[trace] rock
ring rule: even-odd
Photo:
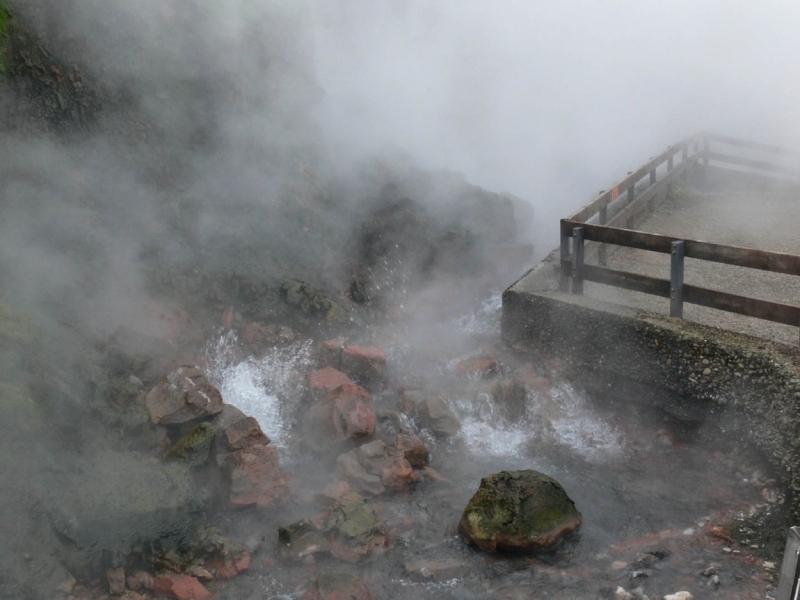
[[[321,369],[314,372],[309,376],[308,385],[310,391],[313,399],[317,402],[324,401],[334,390],[343,385],[355,385],[353,381],[346,375],[337,369],[330,366],[326,366]]]
[[[331,318],[334,314],[342,311],[327,297],[324,291],[305,282],[297,280],[285,280],[280,290],[280,297],[289,305],[309,315],[321,315]]]
[[[132,374],[145,381],[150,381],[167,371],[175,355],[175,347],[166,339],[140,333],[125,326],[119,326],[106,343],[102,365],[111,375],[127,377]]]
[[[242,332],[240,337],[241,343],[256,353],[268,346],[274,345],[278,340],[277,332],[275,327],[256,322],[252,322],[247,325]]]
[[[469,566],[459,561],[452,559],[435,559],[433,560],[424,560],[408,562],[404,565],[404,569],[411,579],[418,581],[439,581],[461,577],[469,572]]]
[[[228,423],[220,422],[218,425],[219,432],[216,446],[217,452],[222,454],[244,449],[248,448],[255,445],[268,445],[271,441],[267,435],[263,433],[258,422],[254,417],[246,416],[236,409],[240,413],[241,417],[237,418],[231,416]]]
[[[124,593],[126,585],[126,580],[124,570],[123,568],[109,569],[106,573],[109,589],[109,593],[113,595],[120,595]]]
[[[393,490],[406,490],[410,484],[418,482],[419,476],[412,468],[410,464],[405,458],[403,450],[393,446],[387,447],[381,440],[376,440],[339,456],[337,460],[337,466],[341,475],[351,484],[354,489],[375,495],[383,493],[387,488]]]
[[[352,491],[352,488],[347,481],[339,481],[327,485],[322,492],[314,496],[315,501],[325,505],[328,505],[331,501],[335,501],[344,494]]]
[[[434,433],[435,435],[443,437],[451,437],[457,434],[460,429],[460,425],[449,405],[445,400],[439,397],[427,397],[418,406],[418,413],[421,425]]]
[[[172,372],[158,383],[146,394],[145,401],[151,420],[154,424],[172,425],[184,423],[197,419],[211,416],[222,411],[223,401],[219,390],[211,384],[199,368],[192,366],[182,366]]]
[[[398,434],[396,438],[395,445],[402,452],[404,457],[409,463],[412,468],[417,469],[422,469],[428,464],[429,458],[428,450],[418,436],[405,434]]]
[[[250,554],[241,548],[235,553],[229,553],[220,557],[211,559],[206,562],[206,566],[214,575],[218,579],[229,579],[234,577],[249,567],[251,563],[251,559]]]
[[[455,368],[456,375],[463,375],[475,379],[486,379],[498,375],[501,371],[501,367],[497,360],[491,357],[486,356],[482,356],[464,360],[458,363]]]
[[[349,574],[338,572],[328,572],[322,574],[314,583],[310,589],[303,595],[302,600],[375,600],[376,596],[366,586],[361,580]]]
[[[127,587],[132,591],[152,590],[155,578],[150,573],[143,571],[138,571],[127,577]]]
[[[254,445],[245,449],[237,450],[229,455],[234,465],[231,474],[230,504],[237,506],[257,505],[268,506],[277,501],[287,499],[290,495],[290,490],[284,474],[280,468],[277,449],[273,446],[261,445]]]
[[[377,348],[354,345],[350,345],[343,348],[341,356],[341,370],[359,384],[369,387],[381,383],[385,380],[387,370],[386,355],[384,351]]]
[[[320,345],[318,351],[318,359],[320,367],[324,367],[329,366],[339,370],[341,369],[341,361],[342,351],[346,343],[343,338],[337,338],[324,341]]]
[[[199,466],[207,462],[214,440],[214,430],[210,424],[206,423],[200,423],[193,428],[170,449],[163,457],[165,461],[181,461],[192,467]]]
[[[153,586],[153,592],[155,596],[174,598],[178,600],[211,600],[214,596],[211,592],[202,585],[195,577],[171,572],[158,575],[155,579]]]
[[[618,586],[615,591],[614,596],[614,600],[634,600],[634,595],[629,592],[622,587]]]
[[[492,398],[496,406],[500,407],[508,421],[512,423],[518,422],[526,416],[527,389],[523,383],[515,379],[503,379],[495,384],[492,389]]]
[[[307,519],[302,520],[287,526],[278,528],[278,553],[281,558],[291,560],[299,560],[317,553],[324,553],[329,551],[330,547],[328,542],[313,522]]]
[[[335,558],[349,562],[357,562],[361,560],[371,560],[384,553],[388,545],[388,533],[385,525],[363,497],[355,493],[349,493],[342,496],[332,504],[319,521],[319,526],[330,545],[330,552]]]
[[[665,595],[662,600],[693,600],[694,596],[690,592],[686,591],[680,591],[673,594]]]
[[[499,550],[547,550],[556,546],[563,537],[580,526],[582,517],[560,484],[552,478],[533,470],[504,471],[482,479],[478,490],[469,502],[459,524],[459,530],[466,539],[486,552],[495,552]]]
[[[323,401],[313,405],[306,415],[305,424],[306,433],[305,438],[315,451],[322,452],[349,439],[359,440],[372,435],[377,421],[373,408],[372,398],[365,389],[353,384],[346,384],[338,387]]]

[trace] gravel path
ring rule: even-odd
[[[644,231],[738,246],[796,254],[800,254],[800,185],[794,182],[775,180],[753,175],[712,169],[705,183],[685,184],[646,221],[637,228]],[[685,264],[685,282],[713,289],[790,304],[800,304],[800,276],[779,274],[687,258]],[[684,319],[797,346],[800,335],[798,328],[689,304],[684,304]],[[670,270],[669,255],[628,248],[618,248],[609,254],[608,267],[668,279]],[[586,295],[661,314],[669,314],[669,299],[587,282],[584,287]]]

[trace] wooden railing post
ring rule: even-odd
[[[656,173],[655,168],[654,170],[650,171],[650,178],[649,182],[650,186],[655,185],[657,181],[656,177]]]
[[[584,267],[584,249],[585,231],[583,227],[575,227],[573,230],[573,247],[574,245],[573,262],[572,293],[582,295],[583,293]]]
[[[707,167],[709,163],[710,140],[706,137],[703,142],[704,153],[703,160],[703,167]]]
[[[672,171],[674,162],[674,157],[672,156],[670,156],[667,161],[667,168],[668,172],[671,171]]]
[[[603,266],[607,266],[607,247],[605,243],[601,243],[598,249],[598,261],[599,265]],[[605,206],[600,209],[599,214],[599,225],[605,226],[607,223],[607,206]]]
[[[569,257],[570,251],[570,240],[569,236],[565,234],[564,221],[562,218],[560,225],[561,225],[560,234],[560,275],[559,288],[561,292],[569,292],[569,284],[566,261]]]
[[[673,241],[671,244],[671,265],[670,288],[670,316],[673,317],[683,318],[683,294],[685,241]]]

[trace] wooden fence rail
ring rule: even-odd
[[[800,326],[800,307],[701,287],[684,283],[684,261],[686,257],[790,275],[800,275],[800,256],[643,232],[634,229],[636,218],[643,213],[653,211],[656,205],[667,198],[676,178],[686,176],[690,169],[706,167],[711,160],[768,173],[798,174],[796,170],[786,165],[710,151],[711,142],[786,156],[794,156],[790,152],[780,147],[712,134],[701,134],[684,140],[652,159],[611,188],[602,192],[588,204],[560,222],[561,291],[582,294],[584,280],[669,298],[671,316],[683,317],[683,302],[690,303],[789,325]],[[607,244],[671,254],[670,280],[606,268]],[[595,242],[598,265],[586,264],[590,254],[584,245]],[[648,176],[647,187],[636,194],[639,181]],[[667,163],[665,174],[658,178],[658,168]],[[675,168],[674,157],[681,153],[681,163]],[[624,223],[626,228],[615,226]],[[609,219],[609,211],[615,212]]]

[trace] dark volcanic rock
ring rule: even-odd
[[[503,471],[483,479],[478,490],[467,505],[458,527],[465,538],[486,552],[495,552],[499,550],[546,550],[555,547],[562,537],[578,528],[582,519],[580,514],[560,484],[552,478],[533,470]]]
[[[223,401],[219,390],[211,384],[199,368],[187,365],[180,367],[172,372],[147,393],[145,400],[151,421],[156,424],[169,425],[185,423],[196,419],[213,415],[222,411]]]
[[[281,558],[292,560],[299,560],[317,553],[329,552],[329,544],[314,523],[308,519],[303,519],[295,523],[279,528],[278,545],[278,553]]]
[[[196,426],[173,446],[164,456],[164,460],[168,461],[173,460],[184,462],[190,466],[199,466],[203,464],[208,460],[214,439],[214,429],[207,423],[201,423]]]

